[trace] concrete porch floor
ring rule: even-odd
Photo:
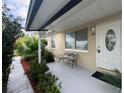
[[[67,63],[64,63],[55,62],[51,63],[48,63],[48,65],[50,69],[51,72],[57,76],[62,83],[62,86],[61,93],[121,93],[121,90],[120,89],[110,85],[106,83],[91,76],[94,72],[84,68],[78,67],[71,68],[71,64]]]

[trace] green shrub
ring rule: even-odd
[[[47,63],[41,62],[43,63],[31,62],[30,65],[30,69],[32,77],[34,80],[38,80],[38,75],[42,74],[46,74],[44,73],[47,72],[49,69],[47,65],[45,64]]]
[[[29,62],[33,61],[38,62],[38,53],[37,52],[35,53],[23,56],[23,59]]]
[[[50,53],[48,50],[45,50],[46,44],[47,46],[47,41],[44,39],[41,40],[42,51],[41,52],[42,58],[41,63],[38,63],[38,39],[36,38],[28,37],[24,37],[19,39],[16,41],[16,48],[17,54],[21,54],[19,55],[23,56],[23,58],[29,62],[30,62],[30,71],[31,75],[34,80],[38,81],[38,88],[41,92],[42,89],[43,93],[60,93],[60,90],[59,90],[61,86],[60,84],[58,85],[56,85],[56,81],[59,79],[53,75],[49,72],[50,73],[47,73],[49,69],[47,65],[46,66],[46,62],[50,62],[54,61],[54,57],[51,51]]]
[[[45,50],[44,55],[45,56],[43,56],[47,63],[55,61],[54,60],[54,55],[52,54],[53,53],[47,50]]]
[[[44,75],[40,74],[42,75],[39,75],[39,82],[37,88],[44,93],[62,93],[60,92],[61,84],[61,83],[57,85],[56,84],[56,83],[58,79],[56,76],[49,72],[48,73]]]
[[[21,37],[17,40],[16,41],[15,47],[16,49],[16,53],[19,55],[24,56],[31,55],[32,53],[32,55],[38,51],[38,39],[34,37],[30,37],[24,36],[26,37]]]
[[[23,58],[29,62],[35,58],[36,59],[38,59],[38,38],[34,37],[30,37],[26,36],[25,37],[21,37],[17,39],[19,40],[16,40],[15,48],[16,48],[15,54],[18,55],[23,56]],[[42,55],[43,56],[44,56],[45,48],[47,44],[47,41],[44,39],[41,40],[42,52],[41,51]]]
[[[39,63],[35,60],[32,60],[34,61],[30,63],[30,69],[31,75],[34,80],[38,81],[37,89],[41,92],[46,93],[60,93],[61,83],[57,85],[56,82],[58,79],[56,76],[49,72],[48,71],[49,69],[45,62],[44,63],[43,59],[41,63]]]
[[[7,91],[6,92],[7,88],[7,84],[8,78],[10,71],[10,66],[12,61],[12,57],[14,56],[13,54],[14,46],[16,39],[19,38],[19,37],[24,35],[22,31],[21,30],[22,26],[21,28],[21,17],[18,17],[14,16],[14,18],[10,11],[10,9],[8,9],[6,4],[3,3],[2,6],[2,32],[1,30],[2,34],[2,93],[6,93]]]
[[[41,42],[42,48],[45,48],[47,46],[47,42],[46,39],[42,39]]]

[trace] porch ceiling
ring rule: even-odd
[[[81,25],[91,21],[96,20],[100,18],[114,14],[121,12],[121,4],[122,0],[35,0],[34,4],[32,3],[34,0],[32,0],[31,4],[31,8],[29,8],[28,17],[27,16],[26,26],[26,30],[39,30],[48,29],[57,31],[61,31],[69,29],[74,28]],[[37,7],[36,6],[36,1],[42,1],[40,5],[39,3],[39,8]],[[34,15],[34,18],[30,16]],[[35,11],[32,10],[34,9]]]
[[[30,6],[29,9],[27,18],[26,23],[26,30],[42,30],[47,26],[58,18],[62,15],[68,11],[81,1],[83,0],[31,0]]]
[[[58,19],[48,26],[45,28],[57,31],[64,31],[69,29],[73,29],[73,28],[77,27],[86,23],[88,23],[95,20],[108,16],[115,15],[113,14],[121,13],[121,7],[122,9],[121,0],[83,0],[81,3],[76,6],[71,10],[64,15],[62,16]]]

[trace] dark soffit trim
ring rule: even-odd
[[[43,1],[43,0],[35,0],[28,23],[27,23],[26,31],[29,30],[30,27],[31,26],[31,24],[33,21]],[[29,10],[30,10],[31,7],[31,5],[30,5]],[[29,13],[29,11],[28,12]],[[28,15],[29,16],[29,14]],[[31,4],[31,3],[30,3]]]
[[[59,18],[71,9],[83,0],[72,0],[69,2],[61,9],[51,18],[41,27],[37,29],[33,30],[34,29],[26,29],[29,31],[41,31],[46,27]],[[34,13],[33,10],[32,12]],[[33,8],[34,8],[34,7],[33,6]],[[33,22],[33,19],[32,20]],[[31,24],[31,23],[30,22],[30,24]]]

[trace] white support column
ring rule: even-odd
[[[38,62],[41,63],[41,31],[39,31],[39,35],[38,42]]]

